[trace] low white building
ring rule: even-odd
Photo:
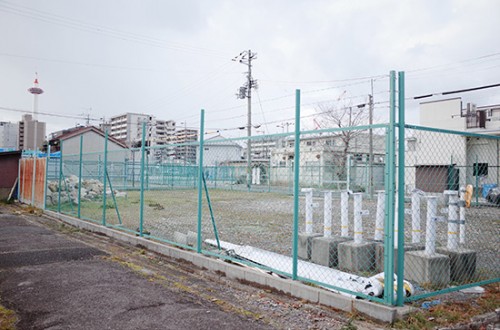
[[[300,184],[305,185],[337,189],[355,188],[355,189],[365,190],[369,187],[372,176],[374,189],[383,189],[384,180],[385,148],[385,135],[373,134],[373,163],[370,167],[370,134],[362,132],[350,135],[347,150],[344,138],[340,135],[326,133],[302,137],[300,141]],[[278,143],[278,147],[271,151],[271,183],[276,184],[287,185],[293,182],[293,167],[295,152],[294,146],[295,142],[294,137],[292,136],[283,139]]]
[[[94,126],[89,126],[85,127],[78,127],[63,131],[56,135],[48,142],[51,147],[51,152],[60,151],[62,143],[62,156],[65,161],[72,159],[77,160],[79,159],[80,149],[80,138],[83,137],[83,142],[82,153],[85,155],[83,161],[103,161],[104,157],[103,153],[105,148],[105,133]],[[108,136],[108,143],[107,147],[108,153],[108,161],[124,161],[125,158],[128,158],[129,153],[126,145],[122,142],[111,136]]]
[[[217,166],[227,164],[236,161],[240,161],[242,158],[242,146],[234,142],[227,139],[220,135],[204,140],[204,149],[203,166]],[[197,159],[197,163],[199,163],[199,153],[198,151],[199,147],[197,146],[197,150],[196,155]]]
[[[456,135],[444,132],[433,132],[425,130],[407,130],[406,171],[405,182],[408,192],[415,188],[428,192],[442,192],[449,189],[456,190],[461,186],[468,184],[481,188],[485,185],[499,184],[500,143],[499,139],[485,137],[469,136],[460,133],[470,133],[500,136],[500,105],[477,107],[470,103],[463,107],[461,97],[443,100],[420,103],[420,122],[421,126],[460,132]]]

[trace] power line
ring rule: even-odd
[[[488,85],[475,87],[457,90],[450,91],[437,93],[427,94],[413,97],[413,99],[419,99],[426,98],[434,96],[443,95],[447,95],[459,93],[467,92],[491,88],[500,87],[500,82],[496,84]]]
[[[455,62],[427,67],[423,68],[414,69],[408,70],[404,70],[410,75],[417,72],[433,70],[438,68],[447,67],[451,65],[476,61],[494,57],[496,57],[500,56],[500,52],[496,52],[498,53],[494,53],[481,56],[473,58],[466,59]]]
[[[66,118],[77,119],[81,119],[91,121],[100,121],[100,119],[92,118],[89,117],[91,116],[83,116],[69,115],[57,113],[43,112],[38,111],[37,113],[40,115],[50,116],[57,117]],[[28,110],[13,108],[5,107],[1,107],[0,105],[0,110],[16,112],[23,113],[31,113],[34,111],[32,110]]]
[[[386,75],[377,75],[360,77],[341,79],[328,80],[310,81],[292,81],[274,80],[270,80],[262,79],[261,81],[278,83],[279,84],[313,84],[334,83],[340,82],[357,81],[362,80],[368,82],[372,80],[377,80],[383,78],[387,78],[390,76],[385,74]]]
[[[87,66],[103,68],[116,69],[139,71],[162,72],[171,72],[172,70],[163,69],[155,68],[147,68],[133,67],[112,65],[104,64],[83,62],[60,59],[47,58],[32,56],[23,55],[7,53],[0,53],[0,56],[3,56],[17,58],[33,60],[50,62],[61,63],[65,64]],[[196,71],[182,70],[174,70],[172,71],[179,72],[194,72]]]
[[[176,51],[185,52],[193,54],[200,54],[218,57],[225,58],[224,52],[180,43],[163,40],[129,32],[119,30],[100,25],[90,24],[80,20],[59,15],[20,5],[6,1],[0,2],[0,10],[2,11],[40,21],[82,31],[105,35],[111,37],[123,40],[144,44],[151,46],[164,48]]]

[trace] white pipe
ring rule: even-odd
[[[459,248],[458,239],[459,230],[458,217],[458,191],[448,191],[444,193],[449,195],[448,216],[448,235],[447,248],[450,250],[456,250]]]
[[[346,190],[350,191],[350,180],[351,162],[351,155],[347,155],[347,179]]]
[[[305,230],[306,234],[312,234],[313,232],[313,189],[311,188],[305,188],[301,191],[305,193],[305,202],[306,206],[305,211]]]
[[[412,243],[420,243],[421,237],[421,225],[420,204],[421,206],[420,199],[420,192],[418,191],[413,191],[412,194],[411,202],[412,220]]]
[[[383,241],[384,229],[385,207],[385,191],[377,191],[377,212],[376,216],[375,229],[374,240],[379,241]]]
[[[427,196],[427,218],[426,222],[425,253],[428,255],[435,255],[436,226],[437,208],[437,197],[433,196]]]
[[[343,191],[342,193],[341,191],[341,236],[343,237],[347,237],[349,236],[348,225],[348,207],[349,195],[347,191]]]
[[[331,237],[332,225],[332,191],[325,191],[324,194],[324,237]]]
[[[465,189],[461,187],[460,192],[460,218],[459,216],[460,224],[460,244],[465,244],[465,230],[466,232],[465,225],[465,217],[466,219],[465,212]]]
[[[362,243],[363,239],[363,234],[362,213],[362,193],[354,193],[353,196],[354,203],[353,207],[354,219],[354,243],[358,244]]]

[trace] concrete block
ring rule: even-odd
[[[322,235],[320,234],[307,234],[303,233],[298,235],[298,256],[300,259],[307,260],[311,260],[312,243],[312,239],[316,237],[320,237]]]
[[[324,290],[322,290],[319,295],[319,303],[336,309],[348,312],[352,312],[353,298],[349,297],[336,293]]]
[[[338,265],[339,269],[348,271],[357,272],[372,271],[375,267],[375,247],[376,243],[370,242],[354,243],[354,241],[349,241],[338,244]]]
[[[257,270],[251,269],[245,269],[245,280],[252,283],[256,283],[261,285],[265,285],[267,284],[266,279],[266,277],[271,275],[269,275],[264,273]]]
[[[384,244],[378,241],[375,248],[375,261],[376,265],[375,272],[384,272]],[[405,253],[411,251],[415,251],[424,250],[425,246],[421,244],[406,244],[404,247]],[[398,271],[397,270],[398,260],[398,248],[394,248],[394,272]]]
[[[383,304],[376,303],[365,300],[361,300],[355,299],[353,302],[353,309],[374,319],[385,322],[389,323],[393,323],[396,319],[397,315],[397,311],[395,307],[383,305]]]
[[[184,245],[188,245],[188,237],[186,234],[175,231],[173,237],[173,241],[178,244]]]
[[[197,237],[198,237],[197,233],[196,233],[192,231],[188,231],[187,236],[187,245],[193,247],[197,248]]]
[[[474,278],[476,270],[477,253],[475,251],[466,249],[461,249],[453,251],[446,248],[438,248],[437,252],[441,254],[446,255],[450,258],[450,280],[454,282],[460,282],[469,281]]]
[[[321,290],[310,286],[305,285],[299,282],[294,282],[292,283],[291,284],[291,295],[311,302],[315,303],[319,302],[319,295]]]
[[[317,237],[312,239],[311,261],[317,264],[325,266],[334,268],[338,267],[338,244],[349,240],[348,238],[340,237]]]
[[[271,276],[267,276],[266,279],[266,285],[279,291],[281,291],[284,293],[291,294],[291,280],[279,278],[280,277]]]
[[[178,259],[182,259],[187,261],[193,263],[194,256],[196,255],[194,252],[182,250],[179,250],[178,253]]]
[[[245,276],[244,269],[238,266],[228,264],[226,267],[226,274],[227,278],[234,279],[245,279]]]
[[[208,269],[209,258],[206,257],[200,254],[193,254],[192,257],[192,261],[194,265],[200,268],[203,268]]]
[[[441,254],[428,255],[423,251],[411,251],[405,253],[404,271],[405,279],[416,282],[420,285],[430,285],[438,287],[443,287],[449,284],[450,278],[450,259],[448,256]]]
[[[226,267],[227,263],[221,260],[213,259],[209,259],[209,263],[208,263],[207,267],[210,271],[217,272],[221,272],[225,274],[226,272]]]

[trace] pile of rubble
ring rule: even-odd
[[[77,176],[71,175],[61,182],[61,204],[67,203],[70,201],[78,205],[78,194],[79,180]],[[102,182],[96,179],[83,179],[81,183],[81,201],[89,201],[102,196],[104,186]],[[46,205],[57,205],[59,197],[59,181],[47,181]],[[122,193],[115,190],[115,196],[121,197],[126,196],[126,193]],[[106,192],[109,196],[111,192],[108,187]]]

